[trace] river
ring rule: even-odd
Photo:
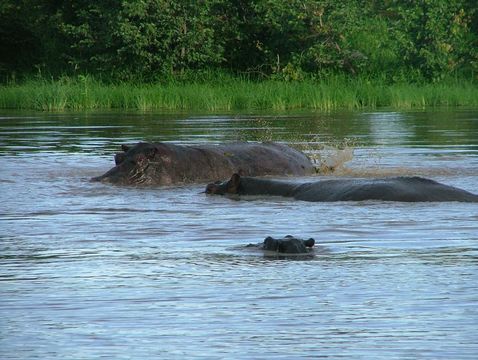
[[[142,141],[167,141],[181,144],[240,140],[273,140],[294,144],[325,165],[337,167],[337,171],[317,178],[420,175],[478,193],[478,109],[442,109],[426,111],[266,114],[110,113],[35,113],[2,111],[0,115],[0,359],[300,359],[307,358],[356,359],[476,359],[478,352],[478,205],[463,203],[392,203],[376,201],[332,203],[309,203],[276,197],[249,198],[238,200],[204,195],[204,184],[163,188],[120,187],[88,181],[114,166],[113,156],[121,144]],[[240,246],[260,242],[267,236],[281,237],[288,234],[316,240],[317,256],[305,259],[274,259],[246,250]]]

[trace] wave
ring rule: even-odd
[[[304,150],[317,168],[319,175],[330,175],[336,177],[377,177],[400,176],[427,176],[432,177],[447,176],[445,177],[453,176],[457,177],[464,176],[476,176],[478,170],[476,166],[472,166],[469,161],[463,161],[463,157],[452,160],[447,159],[442,156],[433,158],[419,157],[412,157],[410,153],[403,154],[402,162],[400,165],[400,159],[395,159],[399,154],[394,153],[394,165],[384,162],[390,155],[381,153],[380,149],[375,149],[356,155],[357,148],[353,146],[343,146],[339,144],[338,146],[330,145],[322,145],[318,148]],[[417,162],[410,162],[414,160]]]

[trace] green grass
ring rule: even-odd
[[[190,110],[213,111],[248,110],[279,110],[306,109],[327,111],[339,109],[370,109],[384,107],[407,109],[443,106],[478,106],[478,86],[466,81],[453,81],[437,84],[398,84],[388,85],[382,82],[348,78],[341,76],[332,76],[323,80],[307,80],[295,82],[269,81],[258,82],[237,78],[226,78],[215,81],[186,82],[184,83],[172,82],[165,84],[134,84],[130,83],[112,84],[105,84],[88,77],[80,76],[76,78],[65,77],[59,80],[34,79],[18,84],[0,85],[0,109],[25,109],[51,111],[107,109],[165,110]]]

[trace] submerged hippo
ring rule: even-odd
[[[249,244],[244,247],[250,250],[259,250],[265,257],[300,256],[310,257],[315,255],[315,248],[314,250],[315,241],[312,237],[306,240],[295,237],[291,235],[288,235],[282,238],[275,238],[268,236],[263,242],[255,244]]]
[[[163,143],[145,143],[141,142],[131,147],[122,146],[123,152],[115,155],[116,166],[103,175],[93,178],[92,180],[124,185],[171,185],[175,184],[203,182],[216,178],[223,178],[234,172],[239,172],[244,175],[251,176],[274,175],[294,175],[299,176],[315,173],[315,167],[305,154],[286,145],[277,143],[256,143],[244,142],[219,145],[207,145],[185,146]]]
[[[315,244],[315,241],[312,237],[307,240],[296,238],[290,235],[288,235],[281,239],[277,239],[270,237],[265,238],[261,248],[266,251],[272,251],[285,254],[306,254],[310,252],[312,248]]]
[[[431,180],[419,177],[401,177],[370,179],[349,179],[327,180],[303,183],[301,184],[279,180],[242,177],[236,173],[228,181],[215,183],[207,185],[205,192],[209,194],[270,195],[292,197],[298,200],[317,202],[348,201],[378,200],[389,201],[416,202],[442,202],[447,201],[478,202],[478,196],[467,191]]]

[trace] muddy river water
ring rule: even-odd
[[[364,359],[476,359],[478,352],[478,205],[465,203],[395,203],[375,201],[327,203],[308,203],[277,197],[234,199],[204,195],[204,184],[161,188],[122,187],[89,182],[90,177],[102,174],[114,165],[113,156],[121,144],[141,141],[163,141],[185,143],[276,140],[298,146],[318,162],[337,167],[336,172],[315,178],[366,177],[420,175],[478,193],[478,109],[432,110],[434,111],[265,114],[58,113],[1,112],[0,117],[0,359],[189,359],[299,359],[303,358]],[[316,240],[316,257],[304,259],[275,259],[245,249],[241,246],[262,241],[266,236],[282,237],[288,234]]]

